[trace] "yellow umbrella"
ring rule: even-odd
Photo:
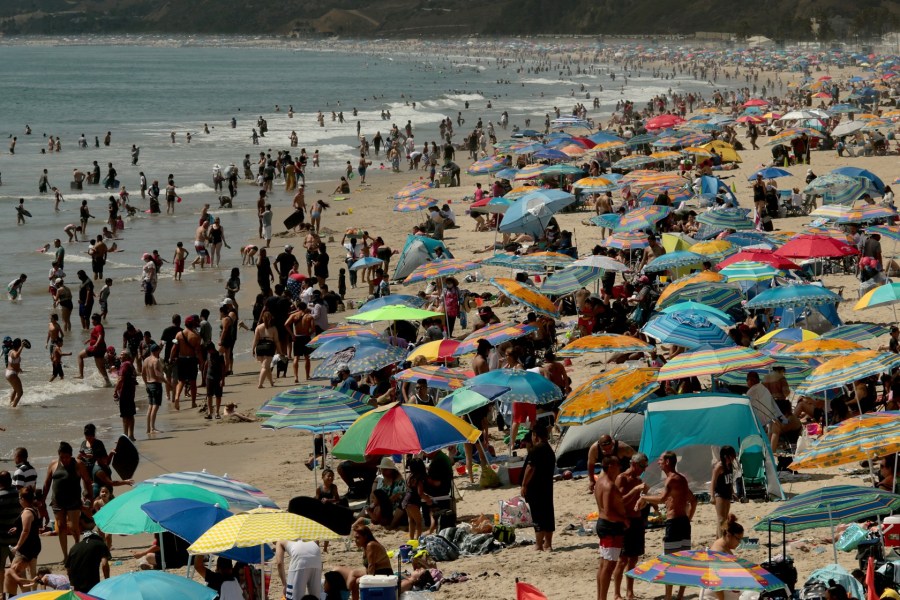
[[[713,148],[721,157],[723,162],[734,162],[739,163],[743,161],[740,156],[731,144],[729,144],[720,140],[715,140],[700,146],[700,147],[708,150]]]
[[[209,529],[194,542],[187,550],[193,554],[216,554],[233,548],[251,547],[273,542],[281,539],[294,540],[300,539],[309,540],[321,540],[338,539],[343,536],[308,518],[281,510],[265,508],[259,508],[226,518]]]
[[[661,151],[650,154],[650,157],[660,160],[678,160],[682,158],[681,154],[679,152],[669,151]]]
[[[564,347],[557,354],[561,356],[576,356],[587,353],[596,352],[647,352],[653,349],[653,345],[631,336],[615,334],[596,334],[582,337],[575,340]]]
[[[721,113],[719,109],[714,107],[711,107],[707,108],[703,108],[696,111],[699,114],[716,114]]]
[[[869,413],[847,419],[828,431],[805,452],[796,456],[790,466],[791,469],[803,469],[822,468],[855,463],[900,452],[900,420],[895,413]]]
[[[690,247],[690,251],[712,258],[721,258],[739,251],[736,245],[726,240],[711,240],[697,243]]]
[[[543,295],[533,287],[524,285],[516,280],[507,278],[491,278],[490,283],[499,289],[501,293],[541,314],[555,318],[560,316],[556,307],[550,299]]]
[[[879,118],[878,116],[872,113],[862,113],[855,115],[855,120],[865,121],[874,120]]]
[[[661,294],[656,305],[661,306],[663,302],[673,294],[691,284],[704,283],[712,283],[723,282],[726,280],[725,276],[715,272],[709,271],[701,271],[701,272],[682,278],[666,287]]]
[[[867,349],[856,342],[840,339],[825,339],[819,338],[798,342],[787,347],[780,351],[781,355],[796,358],[813,358],[822,357],[824,360],[835,356],[848,354]]]
[[[752,346],[756,347],[761,346],[773,341],[782,343],[786,341],[790,344],[796,343],[797,339],[794,335],[799,334],[800,338],[799,341],[804,341],[818,339],[820,336],[814,332],[800,328],[780,328],[769,332],[752,342]]]
[[[685,154],[690,154],[695,156],[704,157],[713,157],[712,153],[708,150],[700,148],[694,147],[686,147],[680,151]]]
[[[627,147],[627,143],[625,142],[609,141],[600,143],[593,147],[593,150],[602,151],[610,151]]]
[[[695,243],[693,240],[684,234],[662,233],[662,244],[667,252],[671,252],[682,251],[690,249]]]
[[[587,424],[631,408],[656,390],[658,369],[650,368],[640,368],[634,369],[622,366],[617,366],[592,378],[571,392],[561,406],[557,420],[560,425],[574,425]]]

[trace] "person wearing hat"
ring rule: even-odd
[[[369,516],[375,524],[382,525],[392,529],[397,527],[405,515],[405,510],[402,506],[402,501],[407,491],[406,483],[392,458],[388,456],[383,456],[378,466],[379,476],[373,485],[369,511]]]
[[[143,361],[141,365],[141,378],[144,383],[148,399],[148,406],[146,434],[162,433],[156,429],[156,418],[163,399],[163,386],[165,382],[165,376],[160,358],[161,347],[155,343],[149,345],[150,354]]]
[[[351,371],[348,364],[344,363],[339,365],[337,370],[336,379],[333,383],[333,387],[340,392],[356,391],[358,388],[358,381],[351,375]]]

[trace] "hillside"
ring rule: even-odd
[[[760,34],[779,39],[811,39],[810,19],[816,17],[823,25],[819,37],[845,39],[849,36],[875,36],[895,29],[900,19],[900,3],[893,0],[856,0],[850,4],[842,0],[757,0],[753,3],[734,0],[494,0],[286,0],[276,3],[260,0],[8,0],[0,3],[0,33],[7,35],[115,34],[130,33],[284,35],[292,33],[355,36],[408,36],[511,35],[548,33],[601,34],[691,34],[696,31],[718,31],[749,35]]]

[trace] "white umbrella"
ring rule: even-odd
[[[811,119],[822,119],[826,120],[830,118],[827,113],[814,109],[809,110],[805,110],[791,111],[782,115],[780,121]]]
[[[834,129],[832,133],[833,137],[839,137],[851,134],[863,128],[866,123],[862,121],[846,121],[838,124]]]
[[[626,272],[631,270],[627,265],[611,258],[605,256],[593,255],[577,260],[569,266],[582,266],[598,268],[608,271]]]

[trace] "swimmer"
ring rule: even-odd
[[[173,256],[174,272],[174,280],[181,281],[186,259],[189,253],[183,246],[183,243],[179,241],[176,245],[176,249]]]
[[[27,279],[27,275],[23,273],[7,285],[8,296],[10,301],[16,301],[21,294],[23,285]]]
[[[256,256],[258,252],[258,246],[251,244],[241,248],[242,265],[249,265],[254,266],[256,263]]]

